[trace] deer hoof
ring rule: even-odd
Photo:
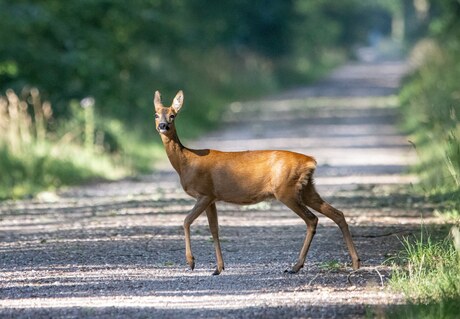
[[[303,268],[303,265],[296,265],[298,264],[294,265],[290,270],[285,270],[285,273],[292,274],[294,274],[298,273],[301,268]]]
[[[285,270],[284,273],[291,274],[297,274],[298,272],[298,270],[292,269],[288,270]]]
[[[187,257],[187,262],[191,270],[193,271],[195,267],[195,260],[193,256],[191,259],[188,259]]]
[[[358,260],[352,262],[352,266],[353,270],[358,270],[360,267],[361,262],[359,258]]]
[[[225,269],[224,266],[217,266],[215,270],[212,275],[218,275]]]

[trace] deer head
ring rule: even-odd
[[[155,124],[157,131],[161,134],[169,135],[175,131],[174,121],[182,106],[184,98],[182,90],[180,90],[176,95],[171,106],[169,107],[164,107],[161,100],[161,95],[159,91],[156,91],[154,95]]]

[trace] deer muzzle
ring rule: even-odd
[[[163,123],[159,123],[158,128],[158,129],[160,133],[163,133],[169,130],[169,123],[167,123],[161,122]]]

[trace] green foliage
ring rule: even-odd
[[[295,0],[285,1],[239,1],[166,0],[116,1],[94,0],[72,1],[49,0],[43,1],[20,0],[16,1],[0,1],[0,31],[0,42],[6,44],[0,47],[0,89],[14,88],[17,92],[27,85],[37,86],[53,104],[57,116],[68,115],[69,100],[80,100],[88,96],[94,97],[102,114],[126,120],[139,120],[151,113],[151,95],[155,89],[161,89],[169,96],[179,89],[184,89],[189,103],[201,109],[202,121],[212,122],[219,111],[213,109],[236,97],[258,94],[275,89],[284,84],[293,84],[288,75],[297,75],[296,80],[308,80],[319,70],[324,72],[324,63],[332,64],[342,60],[336,56],[343,54],[356,43],[366,41],[367,31],[376,17],[383,17],[382,32],[387,34],[390,20],[387,7],[376,1],[371,5],[352,0],[338,2],[330,0],[308,2]]]
[[[435,40],[425,40],[414,48],[413,59],[419,61],[420,66],[411,76],[406,83],[400,95],[405,122],[405,126],[412,132],[413,140],[420,158],[420,165],[416,168],[422,179],[424,188],[430,192],[453,192],[458,194],[460,187],[460,125],[459,121],[460,109],[460,95],[458,89],[458,74],[460,74],[460,50],[443,48]]]
[[[460,92],[458,86],[458,76],[460,69],[460,5],[458,1],[443,0],[438,3],[431,3],[437,6],[439,12],[432,20],[430,27],[433,38],[420,41],[414,48],[411,59],[414,64],[418,66],[406,82],[400,95],[405,124],[412,133],[421,162],[417,169],[422,178],[423,186],[430,193],[452,193],[458,203],[460,199]]]

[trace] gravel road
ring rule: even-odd
[[[371,64],[349,64],[338,69],[326,79],[312,86],[289,91],[259,101],[230,104],[221,129],[187,145],[199,148],[209,147],[226,150],[267,149],[287,149],[315,156],[319,164],[316,174],[317,189],[322,196],[345,213],[364,267],[353,273],[350,259],[338,227],[325,217],[319,216],[319,225],[304,268],[295,276],[283,273],[297,258],[305,233],[305,224],[293,213],[277,202],[266,202],[251,206],[240,206],[218,203],[221,239],[226,269],[220,276],[211,276],[215,264],[214,250],[205,215],[201,216],[192,227],[192,243],[196,260],[196,270],[188,270],[185,262],[182,223],[186,213],[195,203],[182,190],[168,162],[156,163],[157,173],[135,179],[81,186],[61,191],[57,194],[42,194],[38,199],[0,203],[0,318],[358,318],[378,314],[385,305],[402,303],[404,298],[386,289],[390,269],[383,263],[401,248],[399,237],[418,231],[421,217],[427,222],[435,222],[429,204],[411,194],[411,183],[417,182],[415,177],[407,174],[407,166],[415,161],[416,157],[405,136],[397,129],[398,113],[395,93],[407,66],[400,62]]]

